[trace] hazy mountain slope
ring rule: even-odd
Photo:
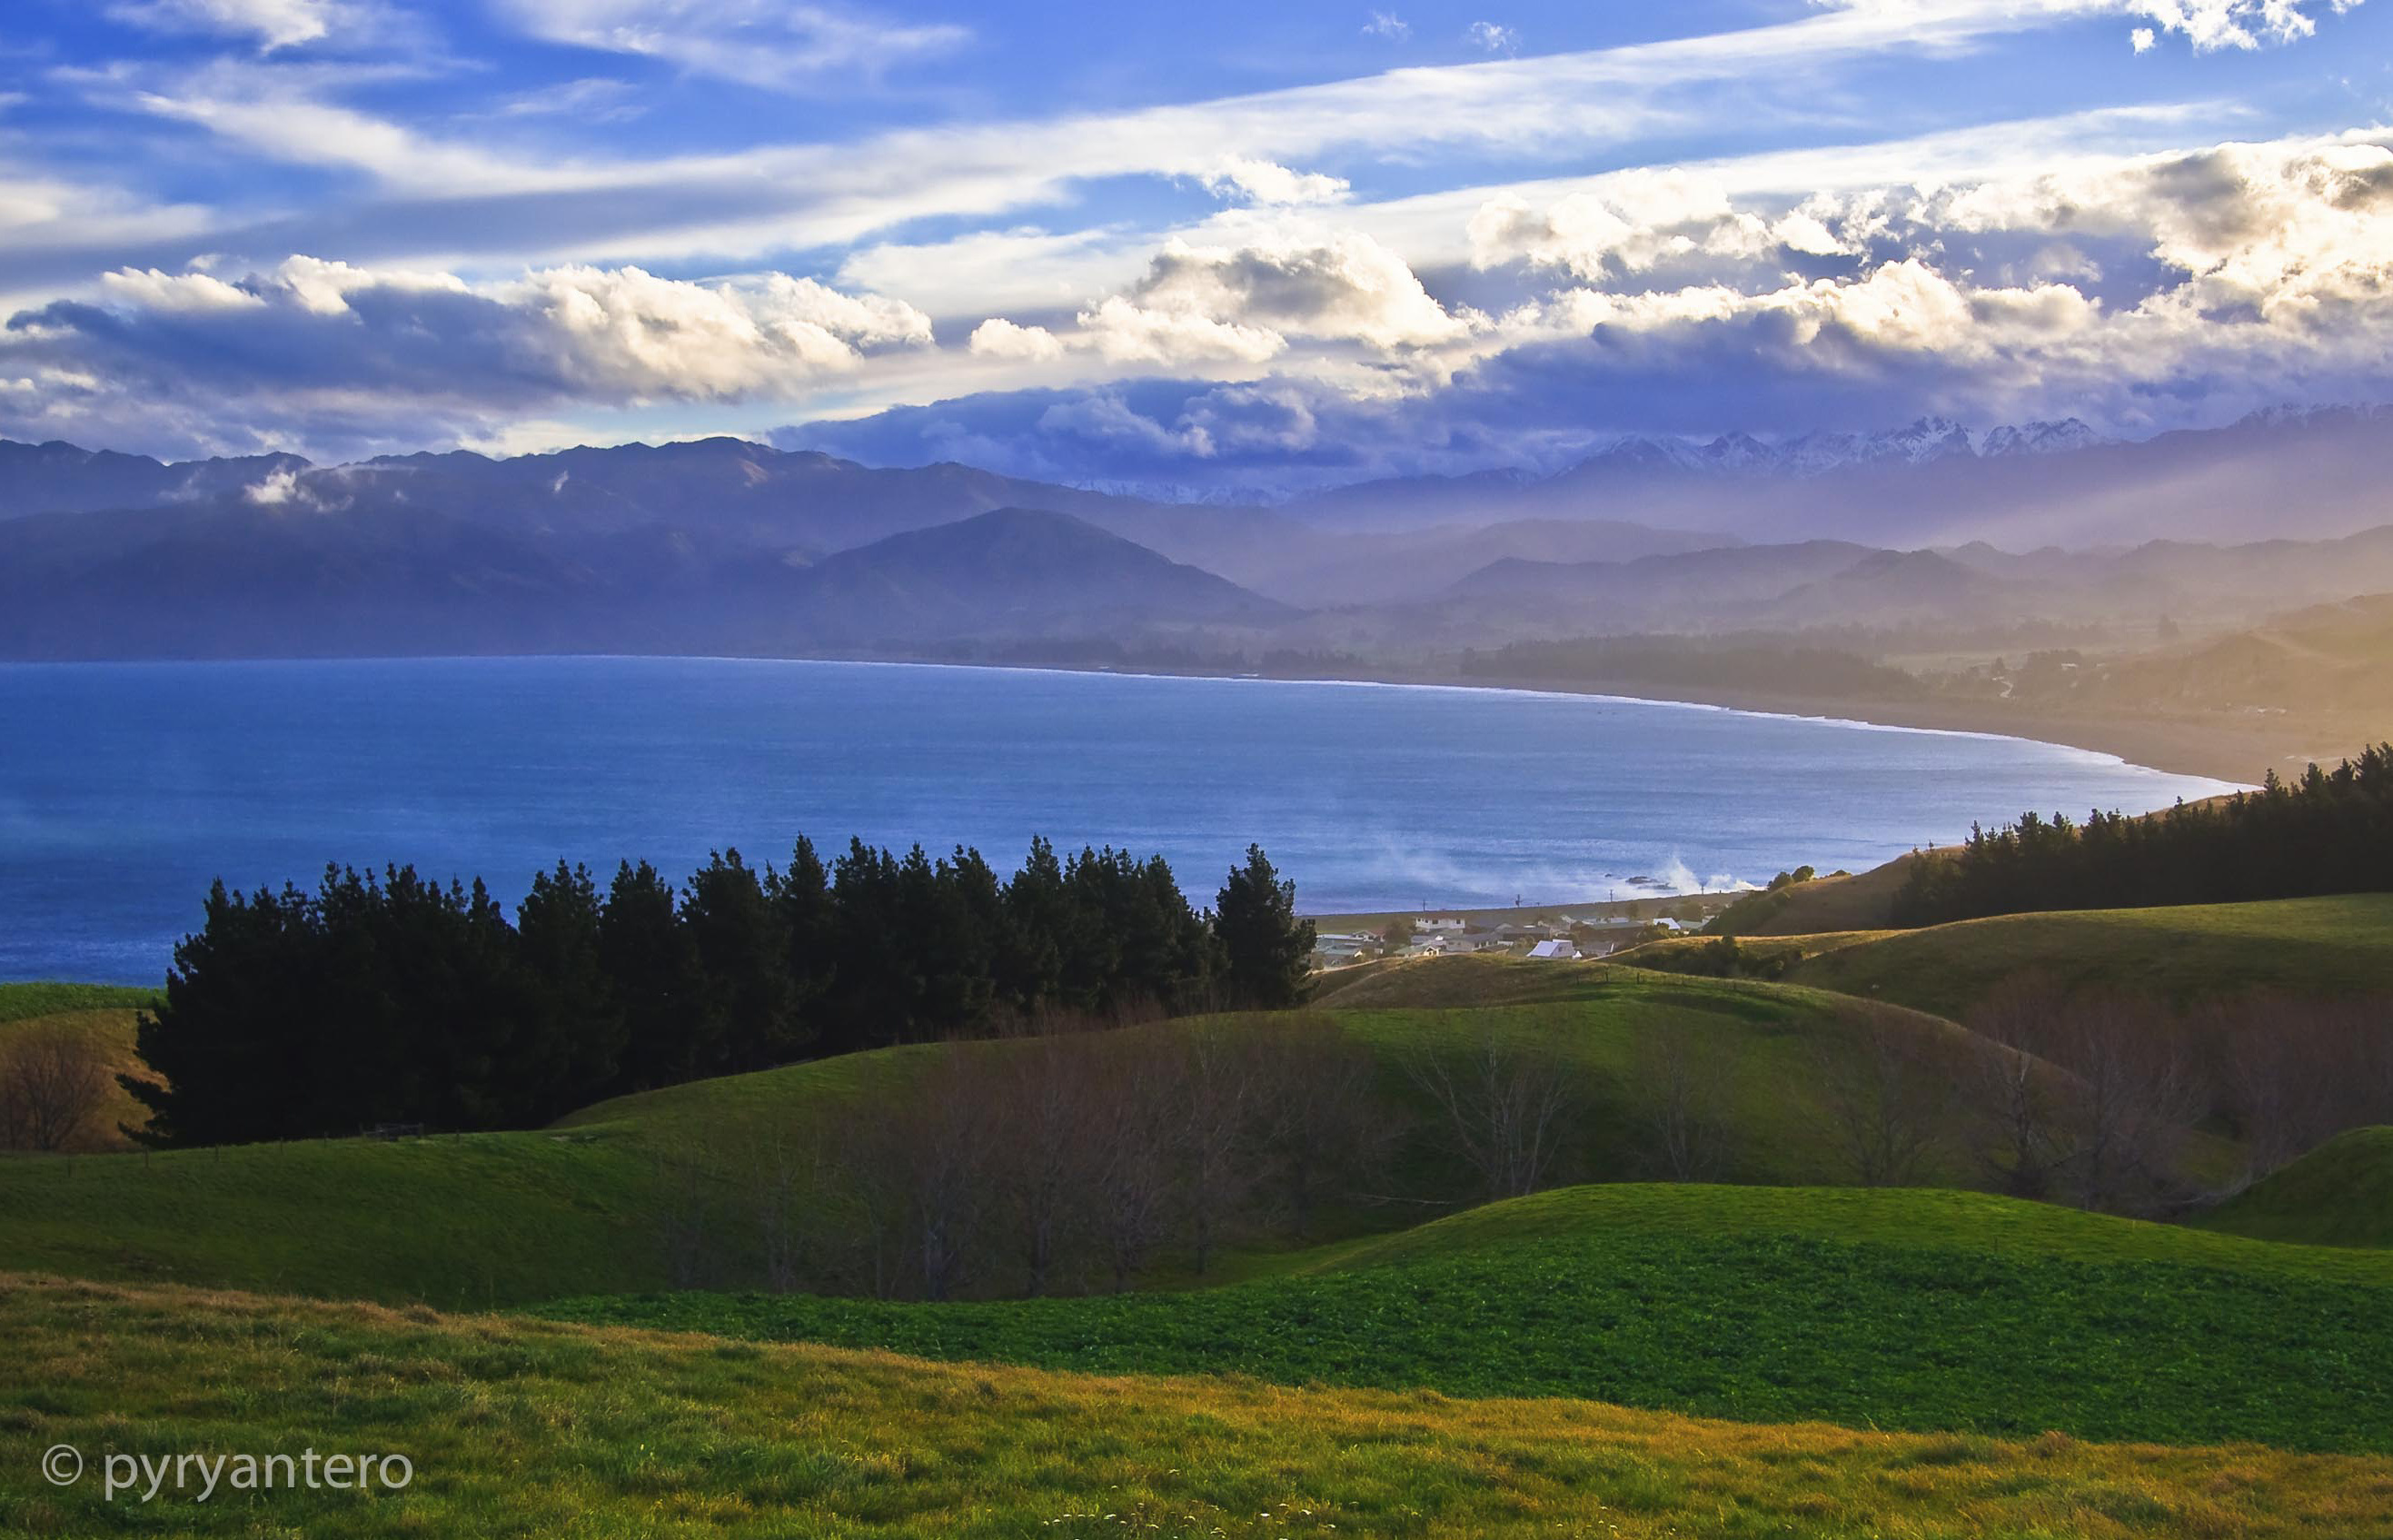
[[[713,592],[722,612],[705,629],[735,649],[769,649],[802,644],[865,646],[1019,636],[1123,633],[1198,622],[1260,625],[1288,614],[1282,607],[1209,572],[1182,564],[1071,516],[1030,509],[1002,509],[836,554],[806,568],[758,563],[724,574]]]

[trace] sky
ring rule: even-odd
[[[2393,398],[2393,0],[1473,0],[1458,5],[1212,0],[1204,7],[637,0],[10,0],[0,40],[0,436],[181,457],[283,450],[327,461],[458,446],[496,453],[727,433],[895,464],[950,459],[1073,483],[1244,496],[1395,475],[1556,467],[1622,436],[1874,430],[1940,413],[1978,427],[2073,416],[2120,437],[2224,423],[2262,406]]]

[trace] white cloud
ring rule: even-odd
[[[1287,349],[1287,337],[1273,330],[1223,320],[1190,310],[1149,307],[1116,294],[1078,317],[1082,337],[1109,361],[1184,367],[1224,362],[1257,364],[1269,360]]]
[[[1509,54],[1517,51],[1520,41],[1518,31],[1513,27],[1478,20],[1466,28],[1465,38],[1471,46],[1486,52]]]
[[[108,275],[100,307],[60,305],[18,316],[0,335],[0,374],[35,367],[79,369],[103,384],[77,411],[222,412],[249,417],[403,418],[412,407],[474,422],[482,413],[531,413],[554,405],[605,409],[663,401],[791,401],[879,357],[930,348],[931,322],[910,306],[877,295],[843,294],[813,280],[775,273],[702,283],[661,278],[635,267],[561,266],[477,285],[450,274],[371,268],[296,255],[274,268],[230,282],[206,273],[125,269]]]
[[[1203,177],[1207,187],[1220,195],[1239,194],[1255,203],[1274,205],[1317,204],[1342,201],[1352,190],[1345,179],[1318,174],[1301,173],[1271,162],[1229,155]]]
[[[2251,50],[2267,44],[2289,44],[2315,34],[2315,21],[2308,12],[2312,0],[2124,0],[2124,8],[2155,21],[2163,32],[2186,35],[2197,52],[2227,48]],[[2152,29],[2139,27],[2133,34],[2136,51],[2142,52],[2151,46]],[[2363,0],[2327,0],[2336,14],[2357,7]]]
[[[102,276],[103,292],[120,302],[156,312],[199,312],[263,307],[267,302],[257,294],[200,272],[170,274],[150,268],[116,270]]]
[[[544,39],[605,51],[654,58],[688,71],[770,89],[810,89],[842,75],[876,76],[896,65],[951,51],[970,40],[970,30],[955,24],[899,24],[861,12],[783,0],[506,0],[507,9],[527,31]]]
[[[1022,326],[1002,318],[993,318],[981,323],[969,336],[968,348],[974,355],[1017,361],[1048,362],[1064,357],[1066,345],[1048,329],[1038,326]]]
[[[1239,248],[1196,246],[1174,239],[1157,254],[1130,297],[1144,309],[1249,326],[1315,339],[1355,342],[1385,351],[1458,341],[1471,330],[1469,319],[1449,313],[1432,297],[1402,258],[1366,235],[1346,230],[1297,230]]]
[[[2135,53],[2140,55],[2152,49],[2156,45],[2156,33],[2150,27],[2139,27],[2132,30],[2130,33],[2131,49]]]
[[[109,7],[106,13],[113,20],[151,30],[256,39],[261,48],[268,52],[320,41],[360,18],[362,8],[346,0],[128,0]]]
[[[1398,42],[1408,39],[1411,33],[1410,24],[1393,13],[1374,10],[1370,13],[1368,20],[1362,29],[1363,34],[1380,37]]]

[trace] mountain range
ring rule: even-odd
[[[1366,484],[1271,508],[1184,504],[1023,480],[958,464],[883,469],[728,438],[496,458],[459,450],[319,468],[289,454],[167,463],[72,445],[0,443],[0,654],[19,658],[559,650],[906,653],[945,644],[1066,638],[1414,652],[1548,636],[1815,629],[1987,632],[2032,621],[2094,627],[2179,621],[2214,629],[2393,588],[2393,502],[2384,489],[2387,413],[2355,409],[2263,414],[2215,432],[2108,443],[2073,419],[1975,433],[1938,417],[1885,435],[1825,435],[1772,444],[1733,434],[1702,445],[1633,438],[1542,480],[1501,473]]]

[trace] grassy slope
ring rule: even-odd
[[[569,1318],[1105,1373],[1242,1374],[1268,1380],[1488,1396],[1552,1395],[1759,1421],[1823,1419],[1850,1426],[2024,1435],[2054,1428],[2082,1438],[2195,1443],[2242,1438],[2289,1448],[2393,1452],[2393,1340],[2378,1325],[2393,1297],[2393,1259],[2286,1247],[1944,1194],[1779,1194],[1758,1209],[1745,1189],[1602,1190],[1547,1197],[1327,1259],[1323,1269],[1200,1292],[951,1304],[688,1293],[598,1299],[545,1307]]]
[[[2020,972],[2039,972],[2068,986],[2124,988],[2179,1003],[2263,988],[2325,997],[2393,992],[2393,894],[2368,894],[2232,905],[2033,914],[1974,920],[1903,933],[1827,951],[1796,967],[1793,981],[1957,1018],[1998,983]]]
[[[2357,1247],[2393,1247],[2393,1129],[2378,1128],[2347,1132],[2277,1172],[2196,1221],[2204,1228],[2265,1240]]]
[[[86,1011],[135,1011],[150,1003],[158,994],[154,990],[113,985],[50,983],[0,984],[0,1024],[35,1017]]]
[[[10,1034],[58,1027],[91,1036],[103,1045],[109,1080],[100,1104],[70,1149],[86,1152],[122,1151],[132,1148],[135,1142],[123,1132],[123,1128],[146,1126],[149,1113],[114,1078],[126,1073],[144,1079],[155,1079],[137,1052],[135,1036],[139,1009],[129,1007],[72,1010],[0,1019],[0,1049],[4,1049]]]
[[[0,1161],[0,1252],[14,1264],[97,1278],[153,1279],[474,1308],[588,1290],[660,1286],[664,1271],[649,1215],[661,1184],[652,1157],[625,1140],[521,1132],[394,1142],[314,1142],[141,1155],[24,1156]]]
[[[725,1172],[771,1134],[843,1098],[898,1095],[933,1050],[913,1047],[688,1085],[594,1106],[551,1130],[399,1142],[321,1142],[142,1155],[24,1157],[0,1161],[0,1254],[16,1265],[101,1278],[139,1279],[469,1307],[654,1286],[661,1281],[660,1215],[674,1185],[660,1156],[692,1157]],[[1393,1062],[1400,1055],[1466,1049],[1484,1028],[1552,1041],[1583,1065],[1595,1106],[1581,1169],[1609,1176],[1628,1169],[1617,1101],[1632,1031],[1641,1025],[1731,1033],[1752,1055],[1741,1081],[1753,1123],[1740,1171],[1783,1181],[1836,1181],[1837,1170],[1817,1132],[1786,1107],[1771,1077],[1831,1021],[1825,998],[1807,992],[1596,969],[1537,972],[1521,964],[1527,976],[1566,982],[1578,999],[1477,1013],[1382,1009],[1346,1016],[1351,1030],[1388,1053],[1391,1094],[1418,1097]],[[1467,1197],[1467,1184],[1449,1162],[1422,1152],[1398,1174],[1412,1194],[1453,1201]],[[1354,1226],[1381,1230],[1420,1216],[1411,1205],[1348,1217]]]
[[[2393,1289],[2393,1256],[2325,1245],[2278,1244],[1976,1193],[1943,1190],[1740,1187],[1720,1185],[1611,1184],[1565,1188],[1469,1210],[1397,1233],[1290,1259],[1290,1272],[1345,1271],[1533,1241],[1598,1235],[1697,1233],[1712,1237],[1787,1236],[1842,1243],[1927,1247],[2007,1258],[2095,1262],[2149,1261],[2278,1278],[2309,1278]]]
[[[1720,1424],[1571,1402],[1452,1401],[1434,1394],[1286,1390],[1240,1381],[1100,1379],[1021,1369],[931,1365],[880,1355],[183,1292],[0,1278],[0,1358],[20,1371],[0,1381],[0,1531],[81,1535],[124,1527],[125,1510],[104,1507],[93,1479],[59,1491],[33,1475],[42,1450],[62,1442],[101,1453],[398,1451],[413,1458],[417,1480],[396,1496],[289,1493],[148,1511],[150,1526],[208,1536],[438,1534],[616,1537],[1016,1536],[1029,1533],[1266,1537],[1604,1534],[1836,1537],[2360,1536],[2380,1534],[2393,1501],[2393,1460],[2230,1449],[2162,1449]]]
[[[1857,874],[1824,877],[1771,893],[1748,894],[1707,926],[1709,933],[1746,936],[1784,936],[1883,928],[1891,922],[1892,899],[1909,879],[1911,865],[1923,857],[1916,853]]]

